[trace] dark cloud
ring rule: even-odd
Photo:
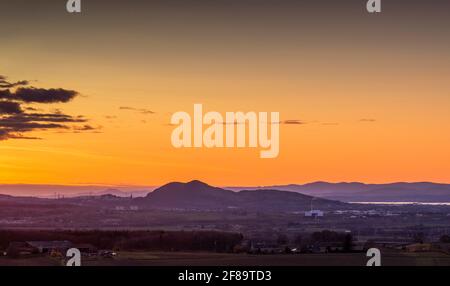
[[[76,130],[76,132],[93,131],[97,129],[87,124],[79,126],[75,124],[86,123],[87,119],[83,115],[73,116],[64,114],[61,110],[57,109],[50,112],[44,112],[40,109],[29,105],[38,104],[67,103],[78,95],[76,91],[57,88],[46,89],[31,87],[23,87],[28,85],[28,81],[9,82],[5,76],[0,75],[0,140],[15,139],[41,139],[33,136],[27,136],[22,133],[45,130]],[[28,106],[22,108],[22,103]]]
[[[36,138],[22,135],[24,134],[21,133],[42,130],[49,130],[53,129],[64,130],[71,128],[66,124],[86,122],[88,120],[63,114],[59,114],[32,113],[30,114],[24,113],[5,116],[0,116],[0,140],[11,139],[36,139]],[[88,130],[82,127],[78,131]]]
[[[121,110],[129,110],[138,112],[144,114],[155,114],[155,112],[151,110],[141,108],[137,108],[125,106],[121,107],[118,108]]]
[[[28,111],[38,111],[39,109],[38,108],[30,107],[25,107],[24,109]]]
[[[0,128],[0,140],[4,140],[8,139],[11,134],[10,133],[8,130]]]
[[[79,123],[86,122],[86,119],[77,117],[73,117],[69,115],[58,113],[24,113],[20,114],[16,114],[0,119],[0,123],[6,121],[13,122],[11,121],[18,122],[47,122],[70,123]]]
[[[43,122],[36,122],[25,120],[20,119],[22,118],[14,118],[9,117],[0,119],[0,128],[3,130],[8,130],[11,132],[28,132],[34,130],[56,129],[55,128],[62,129],[67,128],[67,126],[59,123],[47,122],[41,123]]]
[[[62,89],[61,88],[55,89],[47,89],[31,87],[20,87],[12,92],[8,89],[0,90],[0,99],[4,99],[14,101],[18,101],[26,103],[65,103],[70,101],[78,95],[77,91]]]
[[[0,141],[10,139],[40,139],[36,137],[31,137],[23,136],[22,134],[18,133],[13,133],[13,131],[12,130],[0,128]]]
[[[15,134],[17,135],[11,134],[10,134],[8,138],[9,139],[16,139],[33,140],[41,140],[42,138],[30,136],[25,136],[21,134]]]
[[[19,81],[15,82],[11,82],[7,81],[7,77],[0,75],[0,88],[11,88],[19,86],[28,85],[29,83],[28,81],[24,80]]]
[[[3,114],[18,114],[23,112],[19,103],[6,101],[0,101],[0,115]]]

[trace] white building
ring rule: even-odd
[[[309,211],[306,211],[305,213],[305,217],[322,217],[324,216],[324,212],[320,210],[313,210]]]

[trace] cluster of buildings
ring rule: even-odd
[[[35,254],[46,254],[54,256],[64,257],[67,251],[72,248],[78,248],[82,254],[93,254],[98,252],[97,248],[90,244],[85,243],[81,243],[75,244],[71,242],[66,240],[60,241],[35,241],[11,242],[3,255],[12,256],[25,256]]]
[[[133,206],[115,206],[114,210],[115,209],[117,211],[138,211],[139,209],[139,207],[137,206],[131,205]]]
[[[309,210],[311,211],[307,211],[304,213],[305,217],[322,217],[324,216],[324,212],[320,210]]]

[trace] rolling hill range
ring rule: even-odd
[[[343,183],[333,183],[319,182],[302,185],[287,185],[244,188],[222,188],[214,187],[200,181],[195,180],[187,183],[173,182],[162,186],[142,197],[125,197],[123,193],[118,190],[108,190],[90,195],[82,195],[75,197],[69,197],[57,199],[51,199],[31,197],[18,197],[7,195],[0,195],[0,203],[45,205],[68,204],[98,208],[115,208],[119,206],[129,207],[137,206],[141,209],[164,209],[193,210],[205,211],[239,209],[260,212],[288,212],[308,210],[312,207],[316,209],[329,210],[356,208],[361,207],[353,204],[349,205],[345,202],[450,202],[450,185],[430,183],[403,183],[381,184]]]
[[[61,197],[76,199],[83,196],[84,200],[88,197],[101,197],[111,200],[112,198],[103,195],[111,195],[122,198],[139,197],[145,197],[148,204],[155,205],[148,200],[150,197],[162,205],[180,205],[174,201],[182,200],[189,202],[192,194],[199,196],[195,205],[200,206],[209,201],[215,201],[219,197],[223,200],[220,206],[227,204],[232,205],[240,198],[256,196],[252,193],[248,195],[242,194],[238,196],[231,195],[229,191],[236,192],[250,190],[272,190],[298,193],[309,196],[345,202],[399,202],[450,203],[450,184],[444,184],[425,182],[406,183],[402,182],[385,184],[366,184],[358,182],[344,182],[340,183],[318,182],[303,184],[296,184],[263,186],[231,187],[217,188],[209,186],[198,181],[194,181],[186,184],[178,183],[170,183],[157,189],[153,187],[125,186],[106,187],[98,186],[68,186],[46,185],[0,185],[0,194],[10,195],[12,200],[17,200],[17,196],[24,197],[52,198]],[[286,199],[287,194],[274,193],[277,198],[281,196]],[[173,200],[171,204],[167,202],[169,197]],[[264,193],[268,196],[269,192]],[[216,206],[213,202],[212,206]]]
[[[315,182],[302,185],[295,184],[257,187],[253,187],[253,189],[274,189],[295,192],[317,197],[348,202],[446,202],[450,202],[450,184],[442,184],[425,182],[409,183],[402,182],[386,184],[365,184],[356,182],[348,183],[337,183]],[[245,187],[238,188],[234,187],[233,190],[238,190],[245,189]]]
[[[66,205],[83,206],[93,208],[103,208],[114,209],[117,207],[128,209],[133,206],[137,206],[142,209],[185,210],[210,211],[225,210],[231,210],[235,209],[262,212],[286,212],[303,211],[308,210],[312,207],[324,210],[331,210],[344,208],[348,208],[349,204],[331,200],[318,198],[294,192],[274,190],[244,190],[237,192],[212,186],[197,180],[186,183],[174,182],[164,185],[143,197],[131,198],[133,197],[121,197],[113,194],[109,194],[52,199],[29,197],[17,197],[6,195],[0,195],[0,204],[37,205],[48,205],[49,207],[57,205]]]
[[[169,208],[209,210],[226,209],[240,209],[260,211],[299,211],[311,209],[311,202],[314,208],[327,209],[333,209],[342,207],[346,205],[345,203],[324,199],[315,198],[307,195],[291,192],[275,190],[244,190],[237,192],[211,186],[205,183],[198,181],[192,181],[187,183],[174,182],[165,185],[148,194],[145,198],[135,198],[141,205],[146,207],[161,208]]]

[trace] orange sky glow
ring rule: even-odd
[[[64,132],[53,130],[32,131],[32,135],[43,139],[37,140],[22,140],[12,139],[0,141],[0,184],[57,184],[158,185],[171,181],[186,181],[198,179],[217,185],[262,185],[324,181],[357,181],[375,183],[399,181],[429,181],[450,183],[450,52],[448,30],[441,29],[449,20],[444,18],[421,24],[425,20],[405,12],[394,17],[389,13],[375,20],[359,11],[350,10],[355,16],[350,18],[344,13],[328,17],[319,24],[313,17],[301,18],[289,13],[281,20],[277,17],[292,9],[277,10],[270,14],[262,8],[255,10],[245,9],[230,22],[227,10],[218,13],[211,6],[199,11],[185,7],[173,10],[163,5],[157,9],[136,12],[113,10],[105,12],[93,4],[89,13],[78,19],[50,10],[51,19],[29,19],[3,40],[0,46],[0,73],[12,81],[30,80],[32,85],[45,88],[58,87],[79,91],[80,95],[70,103],[32,106],[48,110],[59,109],[68,114],[85,116],[98,132]],[[280,124],[280,155],[274,159],[261,159],[254,148],[176,149],[171,145],[170,136],[174,127],[169,125],[171,114],[180,110],[192,113],[194,103],[201,103],[206,111],[278,111],[282,120],[295,120],[302,124]]]

